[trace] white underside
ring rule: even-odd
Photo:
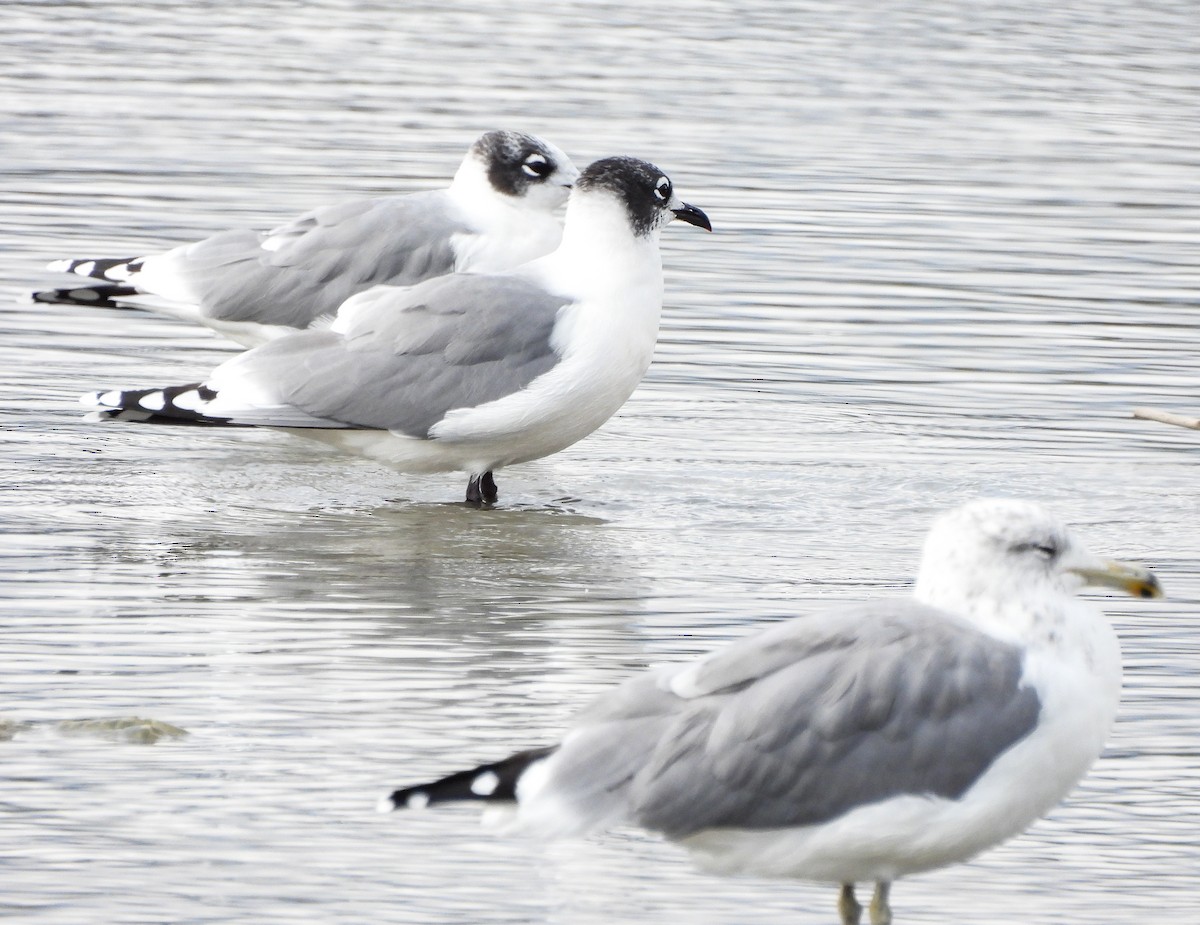
[[[543,195],[533,195],[527,200],[499,196],[485,184],[460,175],[449,189],[451,199],[477,231],[452,235],[451,244],[456,257],[455,272],[492,273],[504,272],[550,253],[558,247],[562,236],[562,224],[554,211],[560,200],[561,190],[541,191]]]

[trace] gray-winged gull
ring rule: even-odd
[[[1074,596],[1085,585],[1115,588],[1147,598],[1162,594],[1156,578],[1145,569],[1093,557],[1060,522],[1035,503],[980,499],[939,517],[927,538],[913,599],[852,606],[788,620],[690,663],[657,668],[634,677],[583,710],[560,743],[393,792],[381,801],[381,811],[459,800],[515,802],[514,825],[544,837],[577,834],[623,822],[652,829],[685,846],[703,867],[719,872],[809,879],[840,884],[841,922],[859,922],[855,882],[876,882],[869,918],[875,925],[890,922],[889,885],[899,877],[961,861],[1020,832],[1062,800],[1100,754],[1117,710],[1121,671],[1117,637],[1098,608]]]
[[[656,343],[663,290],[659,232],[674,217],[711,230],[705,214],[676,196],[669,178],[652,164],[624,156],[595,161],[582,173],[569,199],[562,243],[554,253],[502,275],[454,274],[409,287],[376,287],[347,300],[328,329],[299,332],[272,341],[218,366],[204,383],[162,388],[94,393],[81,400],[102,409],[91,417],[174,423],[269,426],[290,429],[409,472],[464,471],[470,474],[467,502],[488,504],[497,498],[493,470],[558,452],[596,430],[626,401],[647,369]]]
[[[565,202],[579,171],[559,148],[536,136],[510,131],[491,131],[479,137],[469,149],[448,188],[404,195],[351,201],[310,211],[268,232],[232,230],[155,255],[132,258],[70,259],[52,262],[48,268],[108,281],[94,285],[43,291],[32,295],[36,301],[115,306],[132,297],[137,305],[202,323],[241,344],[252,346],[308,326],[321,316],[330,315],[350,296],[378,284],[408,285],[456,271],[492,273],[509,269],[554,251],[561,239],[561,224],[554,211]]]

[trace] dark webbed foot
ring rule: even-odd
[[[471,475],[466,492],[466,503],[477,506],[481,506],[485,504],[494,504],[498,497],[497,487],[491,471],[487,471],[481,475]]]

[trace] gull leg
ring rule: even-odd
[[[494,504],[498,497],[498,491],[491,470],[480,474],[474,474],[470,477],[466,492],[466,502],[471,505],[480,506],[487,504]]]
[[[838,908],[841,920],[841,925],[859,925],[863,906],[859,904],[855,896],[853,883],[844,883],[841,887],[838,903]]]
[[[890,882],[881,881],[876,883],[875,890],[869,908],[869,914],[871,925],[892,925],[892,912],[889,901]]]

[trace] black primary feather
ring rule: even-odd
[[[132,309],[136,306],[121,303],[115,300],[125,297],[135,296],[139,294],[135,287],[113,283],[106,283],[97,285],[73,287],[36,291],[32,293],[32,299],[37,303],[83,305],[106,308],[121,308]]]
[[[384,798],[382,809],[415,808],[441,803],[459,801],[515,802],[517,782],[529,767],[553,753],[557,745],[520,752],[500,761],[458,772],[429,783],[395,790]]]
[[[231,421],[227,418],[209,415],[191,408],[181,406],[175,402],[182,394],[194,394],[203,402],[213,401],[217,393],[203,384],[192,383],[176,386],[130,390],[117,390],[93,393],[89,401],[98,407],[93,413],[98,419],[130,420],[147,423],[180,425],[245,426]]]
[[[88,277],[113,281],[125,281],[129,275],[139,272],[143,258],[139,257],[125,258],[72,259],[60,265],[55,265],[56,269],[61,269],[66,272]],[[123,271],[115,276],[109,272],[116,269]]]

